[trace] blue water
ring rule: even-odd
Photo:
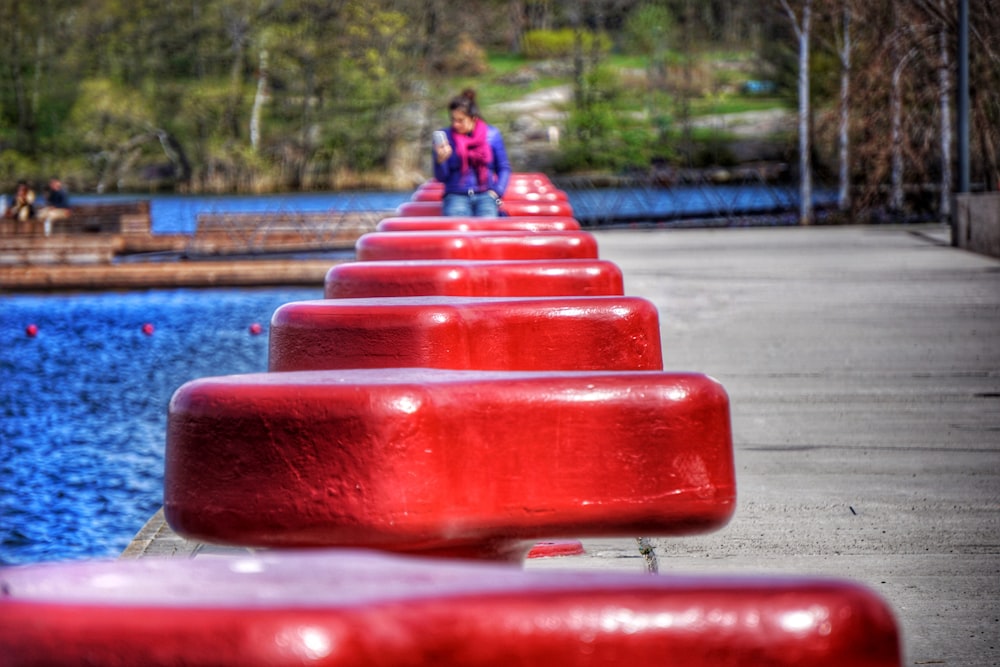
[[[266,371],[268,322],[275,308],[290,301],[323,297],[321,289],[167,290],[43,296],[0,296],[0,564],[116,556],[162,503],[162,477],[167,405],[172,393],[185,382],[199,377]],[[36,338],[27,337],[25,327],[33,322],[39,328]],[[252,335],[248,329],[255,321],[264,327],[261,335]],[[147,321],[155,327],[151,336],[141,329]]]
[[[114,195],[72,194],[72,201],[82,203],[122,200],[149,200],[154,234],[181,233],[191,234],[195,231],[197,216],[203,213],[244,212],[300,212],[391,211],[410,198],[411,191],[401,192],[291,193],[255,196],[236,195],[204,196],[166,195]]]
[[[585,223],[604,224],[615,220],[678,221],[699,217],[722,218],[768,212],[778,209],[794,210],[799,199],[796,187],[785,185],[739,184],[677,186],[666,188],[613,188],[566,191],[575,216]],[[300,193],[258,196],[108,195],[74,195],[74,201],[82,202],[146,199],[150,201],[154,233],[194,233],[198,215],[203,213],[254,212],[394,211],[398,205],[409,200],[411,192]],[[818,188],[813,192],[816,205],[829,205],[837,200],[833,190]],[[782,224],[777,218],[773,224]]]

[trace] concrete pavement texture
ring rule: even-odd
[[[601,256],[621,265],[627,294],[649,298],[659,306],[666,369],[704,371],[719,380],[730,394],[737,470],[738,510],[727,528],[702,538],[653,539],[659,572],[810,574],[852,579],[868,585],[892,604],[903,632],[904,665],[1000,665],[1000,261],[950,247],[948,227],[927,225],[600,232]],[[613,563],[614,543],[584,542],[590,558],[601,568]],[[629,557],[620,559],[622,567],[643,567],[632,545],[619,545]],[[528,567],[560,567],[555,561],[530,561]]]
[[[585,539],[583,555],[527,560],[525,569],[589,569],[737,575],[805,574],[850,579],[871,587],[893,607],[902,630],[905,665],[1000,665],[1000,261],[951,247],[946,225],[670,230],[604,230],[596,232],[601,256],[622,267],[626,294],[648,298],[658,306],[666,370],[705,372],[719,380],[730,394],[737,470],[738,510],[726,529],[701,537],[645,539],[653,549],[643,557],[636,539]],[[156,515],[124,555],[223,555],[228,549],[184,543]]]

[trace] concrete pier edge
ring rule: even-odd
[[[622,267],[626,294],[651,299],[660,311],[665,368],[708,373],[725,385],[732,402],[739,505],[735,518],[721,531],[700,537],[648,539],[655,549],[661,577],[674,573],[749,574],[806,574],[851,579],[871,587],[893,606],[903,632],[904,664],[1000,665],[1000,298],[1000,260],[952,247],[948,226],[934,225],[686,230],[598,230],[600,256]],[[583,555],[528,560],[525,568],[648,571],[635,538],[583,539]],[[171,532],[158,513],[140,532],[122,557],[172,556],[205,557],[234,553],[230,548],[187,543]]]

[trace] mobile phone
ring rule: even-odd
[[[446,132],[442,130],[434,130],[432,137],[433,145],[437,147],[444,144],[448,142]]]

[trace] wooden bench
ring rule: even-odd
[[[64,220],[57,220],[52,222],[52,234],[100,233],[105,234],[151,234],[151,226],[150,202],[145,200],[136,201],[74,205],[70,217]]]

